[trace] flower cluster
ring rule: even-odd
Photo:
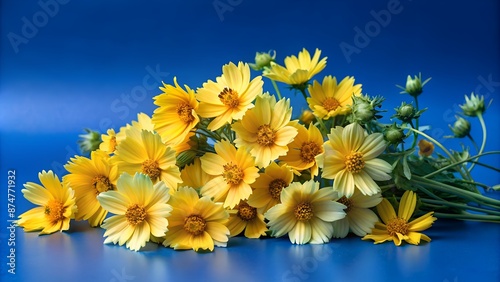
[[[392,118],[397,120],[388,125],[381,122],[380,108],[384,99],[362,94],[362,86],[351,76],[339,79],[329,74],[320,81],[311,79],[325,68],[327,59],[317,49],[312,57],[304,48],[297,56],[286,57],[283,66],[275,62],[276,53],[257,53],[255,64],[230,62],[222,67],[222,74],[214,80],[208,80],[195,90],[186,85],[182,87],[174,77],[173,84],[163,83],[162,93],[153,98],[156,108],[152,114],[139,113],[136,120],[116,130],[112,128],[102,135],[90,130],[80,143],[84,153],[69,160],[65,167],[68,173],[60,180],[51,171],[39,173],[41,185],[29,182],[23,190],[25,198],[39,206],[21,215],[17,223],[27,231],[41,230],[40,235],[67,230],[71,219],[88,221],[91,226],[105,229],[105,243],[119,244],[136,251],[150,241],[176,249],[192,249],[196,251],[212,251],[215,246],[225,247],[231,237],[240,235],[251,238],[288,236],[293,244],[319,244],[351,234],[380,243],[389,240],[399,246],[403,241],[418,245],[421,240],[430,241],[429,237],[419,232],[431,227],[437,216],[498,221],[499,203],[480,194],[476,188],[481,185],[470,178],[470,169],[484,153],[484,140],[477,156],[470,157],[468,151],[452,153],[418,127],[419,118],[425,110],[418,109],[418,98],[429,79],[421,82],[421,76],[409,77],[403,92],[411,95],[416,103],[402,103]],[[281,82],[302,93],[309,108],[295,120],[289,98],[283,98],[276,82]],[[486,131],[482,117],[486,109],[483,99],[473,94],[462,107],[465,115],[479,118]],[[455,137],[469,136],[470,124],[460,116],[452,130]],[[272,82],[275,93],[264,92],[263,85],[266,78]],[[434,152],[435,147],[442,149],[446,157]],[[251,67],[262,74],[251,77]],[[411,140],[411,146],[405,148],[407,138]]]

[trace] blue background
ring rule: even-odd
[[[84,127],[104,132],[109,126],[117,129],[136,118],[138,112],[152,113],[154,106],[151,98],[158,94],[161,80],[172,84],[173,77],[195,89],[208,79],[214,79],[221,74],[221,66],[231,61],[252,62],[257,51],[276,50],[279,64],[287,55],[296,55],[304,47],[312,52],[318,47],[328,59],[327,67],[315,79],[331,74],[340,79],[348,75],[363,85],[363,94],[384,95],[385,122],[402,101],[411,102],[410,96],[400,94],[396,84],[405,85],[407,74],[433,78],[419,98],[420,106],[429,108],[421,120],[421,125],[430,125],[429,134],[454,150],[460,150],[462,143],[474,150],[467,140],[444,139],[464,98],[473,91],[493,101],[485,116],[489,134],[486,151],[498,150],[500,72],[499,1],[432,1],[428,0],[374,1],[265,1],[261,0],[145,1],[32,1],[1,0],[0,89],[0,170],[1,191],[6,191],[7,170],[16,170],[16,215],[32,206],[21,196],[22,183],[37,180],[38,171],[51,169],[62,176],[62,165],[71,157],[80,153],[75,142]],[[411,264],[398,265],[397,261],[412,260],[421,261],[415,268],[423,271],[418,278],[431,278],[435,281],[464,281],[481,274],[456,266],[480,248],[483,257],[491,257],[484,279],[493,281],[499,278],[498,264],[499,229],[496,225],[463,223],[459,225],[444,221],[428,234],[436,240],[426,246],[397,248],[389,244],[375,247],[356,238],[336,241],[342,248],[358,249],[372,259],[360,260],[359,268],[377,262],[381,268],[398,267],[396,278],[411,278]],[[109,265],[96,269],[103,281],[113,280],[111,270],[121,271],[120,265],[139,260],[145,265],[142,269],[128,268],[137,277],[143,275],[150,263],[159,263],[178,276],[181,272],[168,268],[169,261],[179,259],[199,267],[203,260],[190,253],[161,250],[168,258],[164,263],[161,256],[136,254],[122,248],[101,246],[100,230],[78,225],[73,234],[58,234],[40,239],[34,234],[17,233],[19,260],[19,280],[46,273],[47,261],[57,260],[62,273],[67,260],[86,267],[95,264]],[[225,260],[234,261],[230,268],[246,273],[246,267],[238,268],[237,263],[250,263],[241,256],[256,257],[252,250],[265,253],[258,258],[264,263],[275,259],[271,254],[276,251],[285,262],[270,269],[258,270],[278,280],[289,265],[308,257],[315,246],[292,246],[279,239],[251,242],[238,238],[235,244],[247,250],[228,248],[207,256],[225,256]],[[489,185],[500,183],[498,174],[477,166],[473,177]],[[292,99],[295,117],[305,108],[304,99],[279,84],[283,94]],[[100,255],[92,258],[92,253],[66,251],[82,241],[94,243]],[[2,240],[5,236],[6,195],[1,195]],[[476,119],[470,119],[476,142],[481,142],[480,124]],[[500,168],[500,158],[488,155],[481,160]],[[356,47],[358,52],[348,55],[340,49],[342,44]],[[443,270],[430,268],[429,261],[445,263]],[[343,257],[334,264],[352,263],[359,258]],[[5,245],[2,241],[2,273],[5,269]],[[310,277],[321,277],[329,272],[317,270]],[[110,256],[119,256],[113,268],[109,266]],[[374,276],[384,280],[388,272],[380,271]],[[43,256],[35,264],[30,257],[35,254]],[[273,91],[268,79],[264,79],[266,90]],[[205,275],[214,279],[218,277],[206,270]],[[462,259],[456,262],[443,254],[449,255]],[[474,248],[462,248],[474,240]],[[469,267],[485,267],[479,262]],[[448,226],[458,234],[450,235]],[[36,267],[30,272],[22,267]],[[453,250],[453,244],[461,246]],[[352,277],[361,279],[361,274]],[[92,264],[82,262],[92,260]]]

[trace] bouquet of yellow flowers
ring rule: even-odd
[[[421,76],[408,77],[401,93],[411,95],[415,103],[403,103],[395,111],[391,125],[380,122],[383,97],[362,95],[362,86],[349,76],[342,79],[329,75],[320,80],[311,80],[326,67],[326,59],[317,49],[312,56],[305,48],[297,56],[286,57],[283,66],[275,62],[276,52],[257,53],[255,63],[231,62],[222,67],[222,74],[214,80],[209,80],[196,90],[180,85],[175,77],[172,84],[163,83],[162,93],[153,98],[156,108],[152,114],[138,113],[137,119],[117,130],[111,128],[103,134],[90,130],[79,140],[83,153],[70,159],[64,167],[69,172],[60,179],[51,171],[39,173],[40,184],[28,182],[22,191],[26,199],[38,206],[20,215],[17,224],[26,230],[48,234],[69,229],[71,219],[86,220],[91,226],[105,228],[104,243],[119,244],[137,252],[149,241],[176,249],[192,249],[196,251],[212,251],[214,246],[225,247],[230,237],[241,235],[251,238],[288,236],[293,244],[319,244],[351,234],[379,243],[392,240],[398,247],[404,241],[415,245],[432,239],[422,233],[438,218],[500,222],[500,201],[483,195],[478,188],[491,188],[472,179],[471,172],[475,165],[481,165],[498,172],[500,169],[480,162],[480,157],[500,151],[485,152],[486,130],[483,115],[488,107],[482,97],[473,94],[465,97],[462,114],[451,128],[454,138],[469,137],[478,151],[474,156],[466,148],[459,152],[450,150],[426,133],[418,120],[425,110],[419,108],[418,99],[429,79],[423,80]],[[297,119],[293,120],[290,99],[282,96],[276,82],[287,84],[292,91],[300,92],[309,106]],[[482,143],[478,147],[470,134],[471,125],[464,116],[479,118],[483,131]],[[275,90],[274,95],[263,91],[264,78],[269,79]],[[252,78],[250,67],[263,74]]]

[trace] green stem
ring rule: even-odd
[[[299,87],[299,89],[303,96],[306,102],[307,102],[307,95],[305,91],[305,87]]]
[[[500,216],[487,215],[473,214],[466,213],[458,214],[437,213],[434,213],[434,216],[441,218],[457,219],[462,220],[480,221],[487,222],[492,222],[496,223],[500,222]]]
[[[282,98],[280,91],[276,83],[273,79],[270,79],[273,86],[275,90],[278,97],[278,100],[281,100]]]
[[[466,205],[466,204],[457,203],[446,201],[438,201],[430,199],[422,198],[419,199],[424,203],[428,203],[434,205],[440,206],[444,206],[456,208],[463,210],[471,210],[480,212],[488,214],[500,216],[500,211],[496,211],[488,209]]]
[[[463,160],[459,162],[454,163],[441,168],[435,171],[424,176],[423,177],[423,178],[427,178],[435,175],[443,171],[458,165],[462,163],[470,162],[470,161],[479,157],[480,156],[482,156],[492,154],[500,154],[500,151],[492,151],[490,152],[482,153],[482,154],[471,157]],[[490,166],[485,164],[479,163],[479,164],[500,172],[500,169],[493,167]]]
[[[480,122],[482,128],[483,134],[482,139],[483,137],[482,142],[478,155],[482,154],[482,153],[484,150],[486,144],[487,136],[487,131],[484,119],[481,112],[479,112],[478,111],[477,116]],[[468,170],[469,172],[470,173],[475,165],[475,163],[472,163]]]

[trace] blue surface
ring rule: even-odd
[[[318,47],[328,59],[327,68],[317,76],[318,80],[329,74],[342,78],[350,74],[362,85],[364,94],[385,96],[386,119],[402,101],[410,102],[409,96],[400,95],[394,84],[404,85],[407,74],[433,78],[420,97],[420,107],[429,107],[420,124],[432,126],[429,134],[454,150],[460,150],[461,143],[473,147],[463,140],[444,139],[465,96],[473,91],[494,101],[485,114],[489,135],[486,151],[499,150],[496,135],[500,130],[500,59],[499,1],[445,1],[438,3],[429,0],[409,1],[263,1],[226,0],[214,1],[150,1],[146,3],[115,1],[85,3],[78,1],[1,1],[0,86],[0,236],[1,281],[22,281],[54,279],[61,281],[142,281],[153,280],[272,281],[330,280],[417,281],[500,281],[500,227],[494,224],[437,220],[436,225],[426,232],[433,240],[429,245],[396,247],[391,243],[377,246],[353,237],[320,246],[292,246],[286,238],[258,240],[233,238],[227,248],[218,248],[211,254],[197,254],[190,251],[178,252],[151,244],[145,252],[135,253],[123,247],[102,245],[103,230],[89,228],[82,222],[73,223],[70,232],[40,237],[17,230],[15,234],[16,275],[7,274],[8,239],[11,234],[7,228],[7,175],[9,170],[16,170],[15,200],[16,216],[32,206],[21,195],[22,184],[37,180],[38,171],[51,169],[61,176],[64,172],[62,166],[69,158],[79,153],[76,142],[84,127],[104,131],[109,127],[118,128],[134,119],[139,111],[151,114],[154,108],[151,98],[159,93],[157,89],[162,79],[171,84],[175,75],[180,83],[196,88],[219,75],[223,64],[240,60],[252,62],[256,51],[278,50],[278,62],[306,47],[311,51]],[[500,184],[499,174],[476,166],[474,177],[488,185]],[[283,94],[292,99],[295,116],[305,107],[302,97],[289,92],[280,84]],[[481,160],[500,168],[499,156],[486,156]],[[473,134],[480,143],[480,124],[471,119]],[[346,44],[356,47],[356,52],[348,55],[340,48]],[[273,91],[270,82],[264,78],[265,90]],[[227,11],[221,12],[222,3],[227,3]],[[362,41],[358,29],[368,36]]]

